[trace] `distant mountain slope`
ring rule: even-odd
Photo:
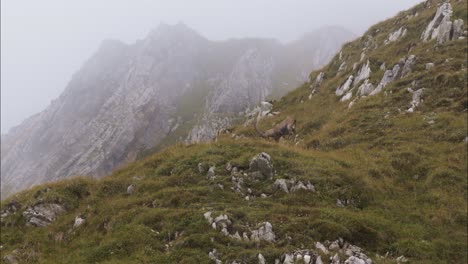
[[[58,263],[281,263],[345,264],[396,263],[467,263],[468,112],[467,61],[467,11],[465,1],[426,1],[370,28],[362,37],[345,45],[327,66],[310,74],[311,79],[273,104],[273,111],[278,114],[264,117],[258,124],[259,129],[267,129],[290,115],[297,119],[296,134],[276,142],[260,138],[252,126],[235,126],[217,136],[216,142],[200,144],[178,144],[131,164],[101,179],[76,178],[45,184],[14,195],[1,203],[1,254],[3,262]]]
[[[292,44],[283,45],[273,40],[249,39],[215,42],[207,40],[183,24],[171,26],[162,24],[145,38],[132,45],[127,45],[115,40],[105,41],[99,49],[73,77],[63,93],[44,111],[32,117],[2,137],[1,177],[2,197],[8,194],[36,184],[75,175],[85,175],[102,176],[125,163],[133,161],[142,153],[186,139],[193,127],[209,126],[191,134],[189,141],[211,140],[218,130],[232,124],[232,118],[248,108],[252,108],[271,94],[283,94],[304,81],[303,73],[325,64],[352,34],[342,29],[323,30],[312,33]],[[225,123],[217,122],[222,117]]]

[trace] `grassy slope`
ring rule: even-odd
[[[335,76],[340,63],[337,55],[323,70],[326,75],[321,91],[308,101],[309,84],[305,84],[276,103],[275,108],[283,113],[279,116],[264,120],[259,127],[266,128],[291,113],[298,119],[299,145],[286,139],[278,144],[256,138],[252,128],[237,127],[235,132],[247,137],[236,141],[225,135],[215,143],[185,146],[177,145],[132,164],[100,180],[77,178],[47,185],[52,190],[42,194],[43,185],[14,196],[24,207],[40,199],[65,203],[69,211],[48,228],[25,227],[23,218],[17,214],[8,218],[2,225],[1,242],[4,255],[17,248],[25,248],[23,259],[38,260],[44,263],[126,263],[131,262],[154,263],[209,263],[208,252],[216,247],[224,260],[240,260],[255,264],[255,254],[259,252],[266,256],[268,263],[285,251],[300,248],[313,248],[313,241],[331,240],[341,236],[371,252],[383,254],[388,251],[395,256],[404,254],[414,263],[466,263],[467,259],[467,145],[463,142],[467,132],[466,41],[458,40],[436,47],[434,42],[421,43],[418,37],[435,12],[435,7],[426,10],[420,5],[413,10],[401,13],[397,17],[374,26],[361,38],[343,47],[343,58],[351,64],[359,61],[362,45],[370,33],[381,47],[368,53],[372,70],[371,80],[379,80],[384,73],[378,69],[383,61],[388,67],[409,54],[406,48],[413,43],[417,45],[409,52],[418,58],[411,74],[385,87],[387,97],[383,93],[360,100],[350,109],[334,95],[334,90],[352,71]],[[273,181],[247,182],[257,196],[263,192],[271,196],[248,201],[231,190],[230,176],[222,168],[228,162],[247,170],[250,158],[260,151],[270,153],[279,178],[288,177],[311,181],[316,187],[317,193],[300,192],[287,195],[271,188]],[[264,221],[270,221],[279,239],[277,244],[240,242],[228,238],[210,228],[201,215],[208,210],[227,213],[238,229]],[[423,102],[412,115],[405,113],[412,96],[406,90],[414,79],[426,89]],[[405,24],[409,31],[407,37],[381,48],[386,35]],[[211,183],[196,170],[199,162],[217,166],[218,179]],[[338,208],[335,204],[337,198],[352,198],[357,201],[355,206]],[[464,1],[454,3],[455,17],[467,18]],[[71,229],[75,215],[86,216],[87,224],[75,230]],[[132,183],[136,185],[136,194],[126,195],[126,187]],[[52,238],[61,231],[65,233],[64,240],[58,243]],[[435,67],[429,71],[424,70],[425,62],[435,62]],[[420,16],[407,20],[406,15],[417,10]],[[224,191],[217,188],[217,182],[226,186]],[[170,240],[172,245],[167,251],[165,246]],[[386,263],[370,255],[378,263]],[[183,233],[175,239],[175,232]]]

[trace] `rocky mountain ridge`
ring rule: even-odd
[[[1,181],[3,197],[11,193],[36,184],[75,175],[101,176],[126,163],[135,160],[141,153],[187,139],[191,142],[212,140],[219,129],[232,125],[241,112],[254,107],[274,92],[282,94],[303,81],[302,71],[308,71],[324,64],[352,34],[340,28],[334,28],[329,32],[324,28],[291,44],[283,45],[273,40],[261,39],[246,39],[217,42],[208,40],[183,24],[171,25],[162,24],[143,39],[130,46],[115,40],[104,41],[98,50],[73,77],[63,93],[42,112],[30,118],[2,137]],[[293,51],[302,56],[303,64],[285,69],[284,65],[293,59],[288,53]],[[327,34],[328,43],[315,42],[314,37]],[[301,45],[303,51],[295,51]],[[280,71],[284,73],[282,77],[278,77]]]

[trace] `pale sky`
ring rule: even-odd
[[[214,40],[245,37],[260,37],[275,38],[283,42],[294,40],[303,34],[326,25],[337,25],[345,27],[358,35],[362,34],[368,27],[416,4],[421,0],[277,0],[164,0],[1,0],[1,132],[5,133],[13,126],[20,124],[22,120],[42,110],[63,91],[71,77],[98,47],[102,40],[111,38],[120,40],[129,44],[145,37],[147,33],[161,22],[172,24],[183,22],[209,39]]]

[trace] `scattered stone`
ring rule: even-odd
[[[15,256],[12,254],[7,254],[9,255],[5,255],[3,259],[4,259],[6,263],[13,264],[17,264],[19,263],[16,257],[17,256]]]
[[[132,184],[128,186],[127,189],[127,194],[130,195],[134,193],[135,189],[135,185],[133,184]]]
[[[313,94],[317,93],[319,90],[320,86],[323,81],[324,77],[324,73],[322,72],[320,72],[317,76],[314,83],[310,85],[311,90],[312,88],[311,92],[309,96],[309,101],[312,98]]]
[[[80,217],[81,216],[76,216],[75,219],[74,223],[73,228],[76,228],[84,224],[85,223],[85,219]]]
[[[340,99],[340,102],[342,102],[350,100],[352,97],[352,93],[351,91],[347,93]]]
[[[387,70],[381,80],[377,87],[368,95],[374,95],[380,93],[387,84],[388,86],[388,84],[396,79],[397,79],[399,71],[400,71],[400,66],[399,64],[395,64],[392,70]]]
[[[289,193],[289,192],[286,181],[285,179],[278,179],[274,182],[274,186],[278,188],[287,193]]]
[[[356,71],[356,69],[358,65],[357,61],[356,63],[354,63],[352,68],[354,72],[355,69]]]
[[[211,166],[208,171],[206,177],[209,180],[214,180],[216,178],[215,173],[215,166]]]
[[[434,17],[432,21],[428,24],[426,28],[423,32],[421,38],[424,41],[428,41],[436,38],[438,44],[442,44],[448,41],[458,39],[463,33],[464,22],[462,19],[458,19],[452,22],[451,20],[451,16],[453,13],[452,7],[449,2],[445,2],[438,8]]]
[[[12,215],[16,213],[21,207],[21,204],[16,201],[17,200],[12,200],[12,201],[8,203],[5,207],[0,213],[0,219],[2,220],[10,215]]]
[[[209,223],[211,224],[213,222],[213,218],[211,216],[212,212],[209,211],[209,212],[204,213],[204,217],[208,222]]]
[[[30,206],[21,214],[25,217],[27,222],[26,225],[30,226],[41,227],[46,226],[55,221],[57,216],[65,212],[65,208],[61,205],[56,203],[45,203],[43,204],[38,204],[34,206]]]
[[[264,257],[260,252],[258,255],[258,263],[261,264],[265,264],[266,262],[264,261],[266,261]]]
[[[250,162],[249,169],[253,178],[257,178],[270,179],[272,178],[274,173],[270,155],[264,152],[262,152],[254,157]]]
[[[369,78],[370,76],[371,71],[370,66],[370,62],[371,61],[367,60],[367,63],[363,65],[362,66],[357,75],[354,79],[354,81],[353,86],[357,86],[357,84],[361,81]]]
[[[344,203],[339,199],[337,199],[336,204],[338,207],[345,207]]]
[[[412,68],[414,65],[416,61],[416,56],[414,55],[410,55],[406,60],[404,63],[404,65],[401,73],[401,77],[403,77],[410,73]]]
[[[283,264],[294,264],[294,255],[292,254],[286,254],[285,253],[284,258]]]
[[[323,262],[320,255],[319,255],[316,260],[315,263],[316,264],[323,264]]]
[[[199,163],[198,166],[198,170],[200,174],[202,174],[206,172],[206,168],[204,164],[203,163]]]
[[[333,241],[329,246],[329,250],[333,250],[331,251],[338,250],[340,248],[339,241]]]
[[[303,190],[307,190],[313,192],[315,192],[315,188],[313,184],[309,183],[311,182],[309,180],[305,185],[303,182],[294,180],[281,179],[277,179],[274,183],[274,185],[276,188],[281,190],[287,193],[292,192],[294,192],[302,189]]]
[[[228,162],[225,167],[226,171],[231,172],[233,167],[230,162]]]
[[[347,67],[346,62],[343,62],[339,67],[337,74],[337,75],[342,72],[346,70]]]
[[[429,70],[433,68],[434,67],[434,63],[426,63],[425,68],[427,70]]]
[[[276,237],[272,229],[272,227],[271,223],[267,222],[265,222],[260,224],[258,229],[257,230],[253,230],[250,239],[253,241],[260,242],[258,241],[263,240],[269,242],[274,242]]]
[[[408,259],[402,255],[402,256],[397,257],[396,259],[397,263],[404,263],[408,262]]]
[[[59,242],[61,242],[62,241],[64,237],[64,233],[62,232],[57,233],[54,237],[54,241]]]
[[[329,252],[325,246],[321,243],[320,242],[316,242],[315,247],[320,250],[326,255],[330,254],[329,253]]]
[[[208,256],[213,262],[214,260],[216,264],[222,264],[222,262],[219,258],[219,254],[217,253],[216,249],[213,249],[213,250],[209,252]]]
[[[375,88],[373,84],[369,82],[369,79],[366,79],[363,84],[362,84],[359,86],[357,94],[360,96],[366,96],[370,94]]]
[[[458,19],[453,22],[453,27],[452,38],[453,40],[460,39],[464,39],[463,35],[464,33],[464,23],[463,19]]]
[[[399,29],[389,34],[388,39],[383,43],[386,45],[392,42],[396,41],[401,38],[405,36],[407,33],[407,29],[403,27],[400,27]]]
[[[236,233],[233,235],[231,237],[240,241],[242,240],[242,238],[237,230]]]
[[[422,100],[421,101],[421,96],[424,90],[424,88],[419,89],[415,91],[414,92],[411,88],[407,88],[408,92],[412,93],[412,100],[410,103],[410,108],[405,112],[412,113],[414,112],[416,107],[420,104]]]
[[[383,62],[380,67],[380,71],[381,70],[385,71],[386,70],[386,66],[385,62]]]
[[[350,75],[346,81],[340,86],[336,89],[335,93],[337,96],[341,96],[346,92],[348,91],[351,86],[352,83],[354,78],[353,75]]]
[[[337,253],[330,259],[330,264],[340,264],[340,259]]]
[[[345,262],[345,264],[365,264],[367,263],[363,260],[354,256],[352,256],[348,258]]]

